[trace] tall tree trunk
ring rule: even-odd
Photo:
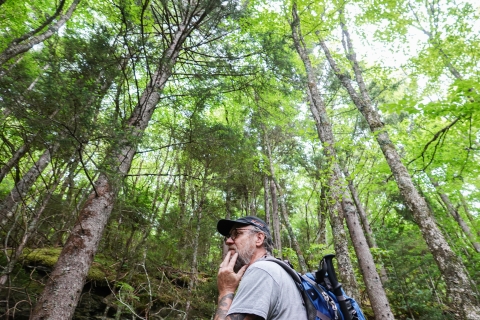
[[[291,24],[292,34],[295,46],[304,64],[307,75],[308,83],[307,91],[312,112],[317,128],[318,136],[322,143],[328,164],[327,165],[331,170],[328,178],[330,214],[334,236],[336,231],[344,235],[338,242],[343,242],[341,246],[336,243],[337,255],[348,263],[350,268],[349,272],[353,276],[353,268],[348,256],[348,251],[343,225],[342,210],[345,218],[363,277],[367,291],[376,319],[393,319],[393,314],[376,268],[357,214],[355,206],[344,188],[345,180],[342,176],[340,168],[336,159],[335,142],[332,129],[323,100],[319,93],[310,60],[301,34],[300,21],[297,13],[296,4],[294,4],[292,10],[293,19]],[[360,301],[357,286],[355,286],[356,291],[353,297]],[[339,265],[342,266],[343,262],[339,260]]]
[[[160,95],[170,75],[185,41],[191,32],[196,29],[217,6],[217,2],[208,2],[202,3],[196,2],[178,12],[184,16],[169,17],[169,21],[177,21],[178,25],[172,26],[175,31],[168,40],[168,47],[164,53],[158,67],[144,91],[126,124],[125,132],[131,134],[123,139],[111,153],[113,162],[112,169],[116,176],[108,176],[104,173],[100,174],[94,185],[94,190],[83,207],[76,223],[60,255],[57,263],[47,283],[32,312],[31,320],[50,319],[71,319],[80,296],[87,274],[97,250],[106,224],[111,213],[118,189],[122,185],[123,177],[128,173],[136,150],[136,146],[143,134],[160,99]],[[168,8],[164,8],[166,13],[172,13]]]
[[[445,206],[448,213],[453,217],[460,227],[465,235],[471,243],[477,253],[480,253],[480,244],[475,239],[469,227],[460,215],[456,208],[452,204],[448,195],[442,192],[439,183],[429,174],[427,174],[431,183],[435,188],[438,194]]]
[[[335,171],[331,170],[327,175],[325,187],[325,193],[332,230],[336,255],[338,261],[340,277],[348,294],[358,300],[360,296],[357,282],[355,278],[353,267],[348,251],[348,244],[343,223],[343,210],[340,202],[341,197],[335,185],[339,186],[339,175],[335,175]],[[306,52],[302,37],[295,3],[292,10],[293,20],[291,26],[294,43],[297,51],[304,64],[306,70],[308,82],[307,89],[307,95],[310,107],[316,126],[318,136],[323,146],[324,153],[327,160],[325,167],[331,168],[335,160],[334,140],[331,125],[328,119],[324,103],[318,91],[310,60]]]
[[[8,195],[4,198],[0,204],[0,226],[5,225],[8,221],[13,215],[14,209],[18,203],[24,201],[24,198],[37,179],[48,165],[50,163],[52,154],[54,154],[59,147],[59,143],[57,143],[49,148],[47,148],[34,165],[30,169],[14,187]]]
[[[437,225],[424,198],[421,196],[413,183],[412,179],[390,139],[378,113],[374,110],[359,66],[357,62],[349,34],[342,20],[341,25],[346,42],[345,51],[354,71],[356,81],[360,90],[360,95],[353,87],[347,75],[343,73],[337,65],[324,41],[320,39],[320,44],[332,69],[347,91],[354,103],[365,118],[381,149],[398,185],[400,192],[404,198],[408,207],[413,213],[414,218],[420,229],[429,249],[433,256],[445,280],[450,307],[456,317],[464,319],[477,319],[480,312],[480,307],[473,291],[463,264],[457,257],[451,249]]]
[[[80,0],[74,0],[64,14],[61,13],[65,1],[63,0],[60,4],[59,9],[53,16],[48,19],[39,27],[31,32],[26,34],[21,37],[14,40],[10,44],[4,51],[0,53],[0,66],[7,62],[10,59],[31,49],[35,45],[40,43],[49,38],[53,35],[70,19]],[[43,30],[47,25],[48,27],[42,34],[36,34]],[[52,22],[56,16],[60,16],[53,24]]]
[[[358,213],[360,217],[366,237],[367,242],[370,248],[378,248],[377,244],[369,223],[365,209],[361,202],[358,194],[357,189],[353,183],[353,179],[351,179],[348,171],[344,165],[343,167],[343,171],[348,183],[348,187],[352,196],[354,202]],[[385,268],[381,259],[377,258],[380,265],[380,277],[383,285],[388,281],[388,276]]]

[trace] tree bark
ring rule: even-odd
[[[388,135],[378,113],[374,110],[355,55],[348,31],[342,20],[341,25],[346,41],[345,51],[354,71],[356,81],[360,90],[360,94],[354,89],[347,75],[343,73],[337,65],[324,41],[320,39],[320,44],[332,69],[349,94],[353,102],[365,118],[381,149],[398,185],[400,191],[413,215],[416,222],[419,226],[427,245],[435,260],[446,283],[447,292],[450,307],[456,317],[464,319],[478,319],[480,308],[476,299],[463,264],[457,257],[451,249],[437,225],[431,213],[425,200],[414,186],[412,179]]]
[[[2,201],[0,205],[0,226],[5,225],[12,216],[13,216],[16,205],[24,200],[24,198],[37,179],[50,162],[52,154],[60,147],[56,144],[50,148],[47,148],[34,165],[30,169],[14,187],[11,191]]]
[[[38,28],[31,34],[27,34],[19,38],[14,40],[0,55],[0,67],[4,64],[10,59],[31,49],[35,45],[40,43],[52,36],[54,34],[69,20],[77,6],[80,0],[74,0],[70,6],[64,14],[59,14],[59,19],[55,22],[50,25],[43,33],[37,35],[33,35],[38,32],[44,28]],[[60,9],[63,8],[63,2],[62,0]],[[52,18],[50,22],[54,22]],[[60,12],[57,10],[58,14]]]
[[[366,287],[367,291],[376,319],[394,319],[387,297],[378,274],[355,208],[353,202],[344,188],[345,182],[336,158],[335,143],[332,127],[329,121],[324,102],[319,93],[310,60],[307,53],[305,44],[301,35],[300,23],[295,3],[292,10],[293,20],[291,24],[292,33],[295,46],[304,64],[308,81],[308,95],[312,112],[317,128],[318,135],[324,148],[325,155],[328,160],[328,166],[331,170],[328,178],[330,215],[334,236],[336,232],[343,234],[342,246],[336,245],[338,258],[348,259],[348,250],[344,233],[342,211],[345,217],[349,231]],[[353,268],[349,259],[346,263],[350,263],[349,273],[353,274]],[[352,296],[360,302],[357,288],[357,292]],[[343,267],[343,261],[339,260],[339,265]]]
[[[460,227],[465,235],[471,243],[477,253],[480,253],[480,244],[475,240],[474,236],[471,231],[470,228],[460,215],[456,208],[453,205],[449,198],[446,194],[442,192],[439,183],[429,174],[427,174],[431,183],[435,188],[438,194],[445,206],[448,213],[453,217]]]
[[[168,40],[168,47],[164,53],[158,67],[140,98],[130,117],[126,123],[125,133],[131,135],[124,138],[111,153],[113,162],[112,169],[116,176],[101,173],[95,183],[93,191],[84,205],[80,213],[77,221],[60,255],[57,263],[47,283],[32,312],[31,320],[50,319],[71,319],[78,301],[89,269],[92,263],[106,224],[111,213],[118,189],[122,184],[122,179],[129,171],[137,145],[143,134],[160,99],[160,95],[170,75],[185,41],[189,34],[198,27],[217,6],[217,2],[208,2],[202,3],[195,3],[181,11],[182,16],[170,17],[169,21],[178,21],[178,25],[172,26],[175,31]],[[171,12],[166,7],[164,12]]]

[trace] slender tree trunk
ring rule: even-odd
[[[427,174],[431,183],[435,188],[438,194],[445,206],[448,213],[453,217],[460,227],[468,239],[471,243],[477,253],[480,253],[480,244],[475,239],[469,227],[460,215],[456,208],[452,204],[449,197],[445,193],[441,192],[439,184],[430,174]]]
[[[378,248],[377,244],[369,223],[365,209],[361,202],[358,194],[357,189],[353,183],[353,181],[350,177],[349,173],[345,166],[343,166],[343,171],[348,183],[348,187],[352,196],[354,202],[362,223],[366,238],[368,244],[370,248]],[[388,276],[385,268],[381,259],[377,258],[377,259],[380,264],[380,276],[383,285],[388,281]]]
[[[114,177],[101,173],[94,185],[94,190],[83,207],[76,223],[60,255],[57,263],[43,291],[36,304],[31,316],[31,320],[50,319],[71,319],[80,296],[87,274],[97,250],[106,224],[111,213],[118,189],[122,184],[122,179],[129,171],[136,149],[136,145],[142,136],[160,99],[160,95],[182,48],[185,40],[192,31],[197,28],[216,7],[216,2],[202,4],[196,3],[182,12],[186,15],[169,21],[178,21],[178,25],[174,26],[175,31],[171,36],[168,47],[163,56],[157,69],[147,87],[144,91],[126,124],[125,132],[130,133],[131,137],[126,136],[111,153],[113,162],[112,169],[118,175]]]
[[[185,311],[184,320],[188,319],[191,306],[191,300],[193,292],[197,282],[198,272],[197,267],[198,269],[198,250],[199,246],[200,230],[202,215],[203,207],[202,209],[203,203],[203,199],[201,199],[197,209],[197,218],[196,229],[195,234],[193,240],[193,252],[192,257],[191,278],[189,283],[188,292],[188,296],[186,304]]]
[[[278,210],[278,199],[276,186],[273,180],[271,178],[270,180],[270,191],[272,203],[273,233],[274,242],[274,246],[277,251],[278,256],[282,258],[282,244],[281,239],[280,222],[280,218]]]
[[[407,6],[409,6],[418,24],[417,24],[416,28],[420,29],[429,39],[429,42],[432,46],[432,48],[437,49],[445,65],[456,79],[462,79],[462,75],[458,71],[451,62],[451,58],[447,55],[443,49],[442,50],[443,46],[436,40],[432,34],[432,30],[427,30],[423,27],[417,14],[414,10],[409,1]],[[433,16],[436,14],[432,5],[432,8],[427,8],[426,12],[431,20],[437,19]],[[429,5],[427,1],[426,4]]]
[[[341,177],[332,170],[328,173],[325,193],[333,236],[336,255],[338,261],[340,277],[348,294],[358,301],[360,296],[357,282],[354,275],[353,266],[348,253],[348,245],[343,223],[344,218],[341,203],[341,193],[339,194],[336,186],[341,185],[337,179]],[[306,49],[301,34],[298,16],[296,9],[295,3],[292,10],[293,20],[291,27],[295,46],[304,64],[308,79],[307,94],[311,111],[315,122],[319,138],[324,148],[324,153],[327,160],[326,167],[331,169],[335,160],[334,140],[331,125],[328,119],[324,103],[318,91],[313,73],[310,60],[306,52]]]
[[[341,258],[349,260],[346,263],[350,262],[350,271],[353,277],[353,268],[348,257],[348,252],[343,251],[347,249],[346,238],[344,234],[343,221],[341,214],[344,211],[345,218],[363,277],[367,291],[376,319],[393,319],[393,314],[390,308],[388,300],[376,269],[374,261],[370,251],[354,205],[352,201],[344,188],[345,180],[342,176],[340,168],[336,159],[335,142],[333,135],[332,127],[329,121],[324,102],[319,93],[310,60],[306,51],[306,47],[301,34],[300,23],[296,8],[296,4],[294,4],[292,11],[293,20],[291,26],[295,46],[304,64],[306,70],[308,82],[308,95],[310,102],[311,110],[314,117],[317,128],[318,135],[324,148],[326,157],[328,160],[328,167],[332,169],[329,175],[329,199],[332,227],[335,226],[334,235],[336,230],[343,233],[343,239],[339,239],[344,242],[343,247],[336,245],[342,254]],[[353,297],[360,301],[357,286],[355,287],[357,291]],[[343,262],[339,260],[340,267]]]
[[[280,186],[277,182],[274,168],[273,164],[273,160],[270,145],[266,132],[265,133],[265,142],[268,160],[269,160],[270,178],[276,193],[278,192],[277,202],[280,197],[280,202],[282,218],[286,226],[295,251],[297,255],[302,273],[307,273],[308,269],[306,265],[305,259],[302,253],[292,227],[289,221],[288,214],[286,207],[285,200],[282,190]]]
[[[304,257],[299,244],[296,237],[291,224],[289,220],[288,214],[285,202],[285,198],[282,190],[280,186],[276,180],[273,176],[272,179],[275,183],[277,189],[279,193],[281,199],[281,207],[282,217],[285,224],[294,249],[297,255],[301,271],[303,274],[308,272],[308,268]]]
[[[360,94],[354,89],[348,77],[340,70],[323,40],[319,41],[332,69],[349,94],[354,103],[365,118],[381,149],[398,185],[400,192],[404,198],[408,207],[413,213],[415,221],[419,226],[423,236],[445,280],[450,307],[457,318],[466,319],[477,319],[480,312],[480,307],[473,291],[467,274],[463,264],[457,257],[451,249],[437,225],[431,213],[425,200],[414,186],[412,179],[390,139],[378,113],[374,110],[355,55],[348,31],[342,21],[341,26],[347,43],[345,48],[346,54],[352,65],[357,83],[360,90]]]
[[[66,171],[60,173],[57,177],[57,179],[51,187],[47,190],[44,198],[41,202],[41,206],[37,209],[35,214],[28,225],[28,228],[25,230],[19,245],[16,249],[14,256],[8,261],[7,265],[1,273],[0,280],[0,288],[5,285],[9,275],[12,271],[15,265],[22,254],[26,244],[30,236],[35,230],[38,224],[38,222],[49,201],[55,190],[58,186],[62,178]]]
[[[432,294],[437,299],[437,303],[440,305],[444,304],[441,298],[438,294],[436,287],[436,285],[428,271],[428,267],[425,272],[424,269],[423,270],[422,265],[419,265],[419,268],[422,273],[427,275],[428,279],[427,284],[428,282],[429,287],[431,288]],[[438,281],[437,282],[438,284]]]
[[[38,134],[34,134],[34,135],[26,139],[25,143],[21,147],[17,149],[9,160],[5,164],[0,170],[0,184],[5,177],[24,155],[29,151],[31,143],[33,142]],[[25,91],[24,94],[32,90],[41,77],[40,74],[29,86]],[[54,116],[58,113],[59,109],[56,109],[49,117],[49,119],[53,119]],[[7,117],[11,110],[5,108],[4,113],[5,118]],[[48,64],[43,67],[43,71],[49,68]]]
[[[21,146],[21,147],[17,149],[10,159],[5,163],[5,165],[0,168],[0,183],[2,182],[5,177],[18,162],[28,151],[30,146],[30,143],[26,142],[26,143]]]
[[[269,200],[270,199],[269,194],[269,187],[268,176],[266,175],[265,174],[263,178],[264,198],[265,220],[265,221],[269,227],[270,230],[272,230],[271,216],[271,212]]]
[[[14,187],[11,191],[2,201],[0,205],[0,225],[5,225],[8,221],[13,215],[14,209],[18,203],[24,201],[24,198],[37,179],[50,162],[52,154],[54,154],[60,145],[56,144],[50,148],[47,148],[34,165],[30,169]]]
[[[343,172],[345,176],[348,183],[348,187],[349,189],[361,220],[365,233],[368,244],[370,248],[376,248],[378,247],[372,231],[370,225],[368,221],[366,212],[362,204],[361,204],[359,196],[356,188],[353,183],[353,179],[351,178],[349,173],[347,169],[343,166]]]
[[[265,185],[270,185],[271,205],[271,213],[273,228],[273,237],[274,247],[277,251],[277,256],[282,257],[282,252],[281,229],[280,217],[278,209],[279,205],[277,186],[272,178],[272,173],[274,170],[271,155],[271,149],[270,142],[267,131],[265,125],[262,125],[263,135],[262,139],[263,144],[262,148],[264,153],[269,160],[269,170],[270,174],[266,178]]]
[[[49,38],[53,35],[69,20],[77,6],[80,0],[74,0],[70,6],[64,14],[60,14],[58,19],[47,28],[43,33],[36,35],[34,34],[39,32],[44,28],[37,28],[33,33],[27,34],[19,38],[14,40],[0,55],[0,66],[7,62],[10,59],[31,49],[35,45],[40,43]],[[62,1],[62,5],[63,3],[66,1]],[[43,26],[46,27],[47,25]]]
[[[319,199],[317,216],[319,229],[316,238],[315,243],[322,244],[326,244],[326,225],[327,213],[328,209],[326,201],[326,188],[322,183]]]
[[[470,222],[473,226],[473,229],[477,231],[476,232],[477,236],[480,236],[480,229],[476,229],[476,224],[475,220],[472,215],[470,211],[467,203],[464,197],[461,192],[458,192],[461,202],[463,208],[466,215]]]

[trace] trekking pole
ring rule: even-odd
[[[328,274],[328,278],[330,281],[333,288],[333,292],[337,298],[344,320],[352,320],[352,318],[349,311],[349,307],[342,290],[342,284],[338,282],[337,278],[333,264],[333,259],[335,256],[334,254],[330,254],[323,257],[322,262],[322,267],[326,267]]]

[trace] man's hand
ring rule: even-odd
[[[236,274],[233,269],[238,256],[238,252],[232,255],[230,250],[220,265],[217,277],[217,285],[219,292],[219,296],[218,307],[215,316],[214,320],[221,320],[228,319],[226,315],[232,303],[233,297],[242,277],[246,270],[247,266],[243,266]]]
[[[230,293],[234,293],[239,285],[240,281],[248,266],[243,266],[236,274],[234,271],[234,266],[238,256],[238,253],[234,253],[232,257],[230,250],[220,265],[217,277],[217,285],[219,292],[219,299]]]

